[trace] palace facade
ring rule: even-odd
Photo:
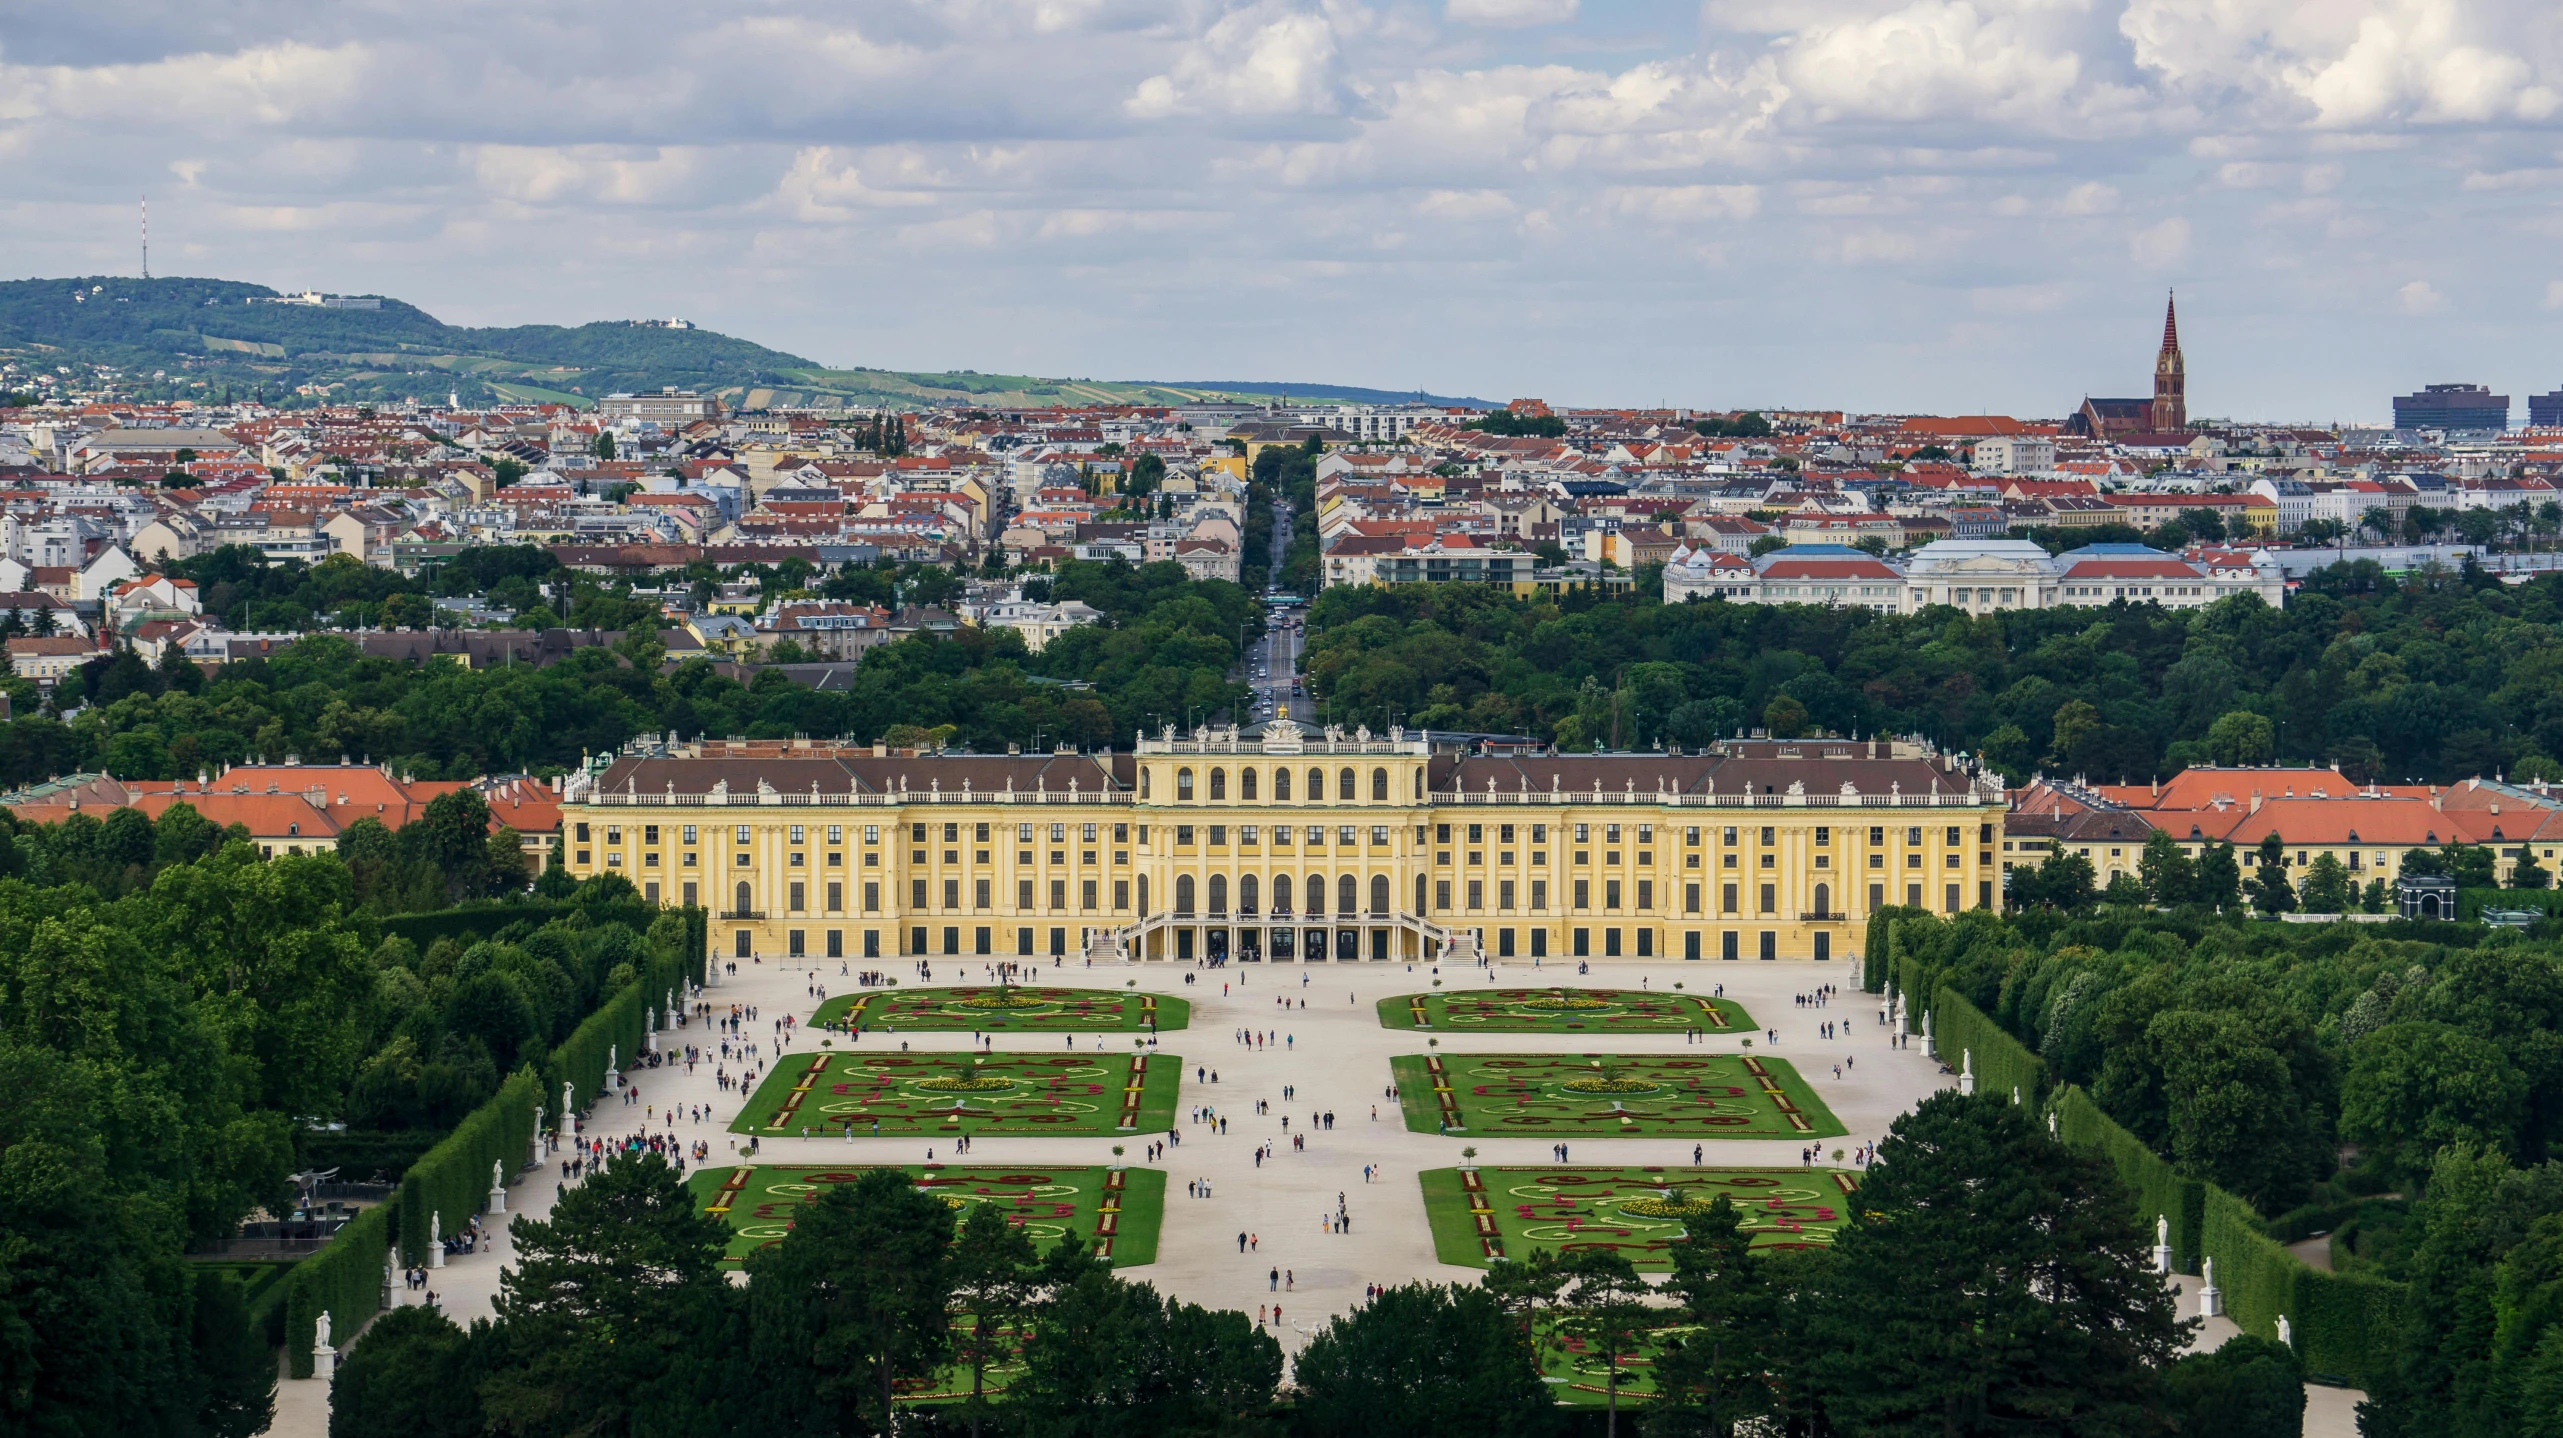
[[[620,754],[570,779],[562,812],[565,862],[572,875],[624,874],[653,902],[710,907],[716,945],[726,953],[819,959],[1081,955],[1171,961],[1334,962],[1432,959],[1455,949],[1514,959],[1847,960],[1871,909],[1893,903],[1951,912],[2000,902],[2001,780],[1905,741],[1735,740],[1696,753],[1482,754],[1401,730],[1310,733],[1284,719],[1253,735],[1207,729],[1140,740],[1135,753],[907,754],[825,741],[701,741]]]

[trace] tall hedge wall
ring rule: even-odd
[[[534,1108],[543,1101],[541,1078],[528,1066],[512,1074],[489,1101],[469,1115],[407,1171],[399,1190],[401,1248],[411,1265],[428,1261],[431,1214],[441,1219],[441,1235],[456,1236],[487,1203],[494,1164],[502,1178],[525,1168],[535,1131]]]
[[[622,922],[637,932],[645,932],[654,918],[672,910],[640,902],[581,905],[533,900],[515,900],[383,917],[380,922],[383,934],[404,937],[423,950],[438,939],[450,938],[463,945],[494,937],[513,925],[535,926],[582,911],[594,925]]]
[[[2042,1060],[1954,990],[1943,985],[1934,992],[1929,1003],[1936,1054],[1953,1069],[1965,1069],[1964,1055],[1971,1055],[1978,1093],[2008,1097],[2016,1086],[2022,1103],[2034,1106],[2039,1102],[2047,1078]]]
[[[290,1375],[297,1379],[312,1377],[317,1318],[324,1309],[332,1315],[333,1344],[345,1344],[382,1305],[385,1273],[391,1250],[398,1207],[398,1199],[366,1209],[344,1225],[319,1252],[295,1265],[286,1277],[285,1340]]]
[[[1902,976],[1897,972],[1901,951],[1895,937],[1895,926],[1902,918],[1927,912],[1921,909],[1890,905],[1873,910],[1866,923],[1862,953],[1863,990],[1872,993],[1882,993],[1891,977],[1902,983]]]
[[[2266,1232],[2256,1212],[2243,1200],[2210,1183],[2204,1187],[2203,1255],[2212,1258],[2225,1312],[2244,1332],[2275,1339],[2277,1318],[2288,1317],[2295,1347],[2310,1372],[2337,1377],[2362,1386],[2394,1366],[2400,1309],[2408,1293],[2403,1285],[2383,1280],[2339,1275],[2305,1265]]]
[[[2057,1091],[2053,1106],[2062,1139],[2100,1149],[2135,1195],[2140,1217],[2149,1223],[2158,1216],[2169,1218],[2174,1270],[2184,1273],[2198,1272],[2207,1183],[2182,1176],[2132,1134],[2108,1117],[2080,1087],[2069,1085]]]
[[[604,1089],[609,1057],[626,1066],[643,1045],[650,1010],[661,1009],[670,990],[678,990],[680,1002],[693,975],[685,958],[664,956],[653,959],[635,981],[606,1002],[553,1050],[547,1068],[548,1106],[558,1109],[560,1083],[571,1084],[577,1109],[584,1111]]]

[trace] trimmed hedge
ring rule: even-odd
[[[2134,1194],[2140,1218],[2149,1226],[2156,1217],[2169,1218],[2173,1268],[2179,1273],[2198,1273],[2207,1183],[2181,1176],[2143,1142],[2107,1116],[2079,1086],[2068,1085],[2057,1091],[2053,1103],[2060,1135],[2065,1141],[2099,1148]]]
[[[546,1074],[549,1107],[558,1108],[560,1083],[571,1084],[577,1110],[584,1111],[604,1091],[609,1056],[626,1067],[644,1044],[648,1011],[663,1007],[669,990],[679,990],[680,997],[695,975],[685,957],[653,958],[636,981],[605,1003],[552,1051]]]
[[[2466,922],[2479,921],[2485,910],[2490,908],[2538,911],[2550,917],[2563,912],[2563,889],[2512,889],[2495,887],[2461,889],[2458,896],[2458,918]]]
[[[2339,1275],[2305,1265],[2268,1233],[2249,1203],[2213,1185],[2205,1185],[2204,1251],[2213,1260],[2226,1314],[2245,1332],[2275,1340],[2277,1317],[2288,1316],[2295,1348],[2308,1371],[2365,1386],[2396,1365],[2401,1309],[2408,1295],[2404,1285],[2377,1279]]]
[[[1896,938],[1896,924],[1904,917],[1926,913],[1923,909],[1889,905],[1873,910],[1866,923],[1862,955],[1863,990],[1872,993],[1882,993],[1891,976],[1901,985],[1906,977],[1897,971],[1902,949]]]
[[[494,938],[506,929],[520,924],[534,927],[576,913],[584,913],[596,927],[620,921],[638,933],[645,932],[654,918],[666,912],[684,912],[639,902],[582,906],[575,903],[516,900],[382,917],[379,921],[383,934],[406,938],[423,950],[440,938],[450,938],[467,948],[471,942]]]
[[[525,1168],[535,1131],[534,1108],[543,1101],[541,1079],[530,1066],[511,1075],[490,1100],[465,1118],[455,1129],[410,1167],[399,1189],[401,1249],[411,1265],[427,1262],[431,1215],[441,1218],[441,1234],[447,1238],[462,1232],[470,1217],[486,1206],[494,1164],[502,1177]]]
[[[2006,1097],[2017,1087],[2023,1105],[2037,1106],[2047,1079],[2042,1060],[1953,989],[1943,986],[1935,991],[1930,1004],[1935,1050],[1941,1061],[1963,1071],[1962,1053],[1971,1055],[1978,1093]]]
[[[320,1251],[296,1264],[286,1278],[284,1338],[290,1376],[297,1379],[312,1378],[317,1315],[324,1310],[332,1314],[333,1342],[343,1346],[381,1308],[399,1201],[397,1195],[391,1202],[366,1209],[342,1227]]]

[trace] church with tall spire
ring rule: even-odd
[[[2185,381],[2184,359],[2178,341],[2176,313],[2176,296],[2167,296],[2163,335],[2156,360],[2150,428],[2157,433],[2173,433],[2186,430]]]
[[[2155,359],[2152,399],[2087,397],[2064,426],[2065,432],[2121,442],[2155,442],[2187,435],[2185,361],[2178,338],[2175,296],[2168,296],[2161,342]]]

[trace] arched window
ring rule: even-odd
[[[1240,772],[1240,797],[1242,801],[1251,802],[1258,800],[1257,770],[1249,768]]]
[[[1415,903],[1414,912],[1420,915],[1426,912],[1427,882],[1423,875],[1418,874],[1415,879]]]
[[[736,896],[735,913],[743,917],[752,911],[752,894],[750,882],[740,881],[736,887]]]
[[[1313,803],[1322,801],[1325,797],[1324,788],[1324,779],[1322,769],[1312,768],[1307,772],[1307,801]]]
[[[1356,771],[1347,767],[1340,770],[1337,781],[1337,793],[1340,801],[1350,802],[1356,799],[1358,793]]]
[[[1137,880],[1137,912],[1140,917],[1146,917],[1150,912],[1150,898],[1149,877],[1143,873]]]
[[[1389,776],[1386,768],[1375,768],[1372,778],[1373,800],[1385,802],[1389,797]]]
[[[1326,912],[1326,895],[1325,882],[1321,876],[1313,874],[1306,879],[1306,901],[1305,912],[1312,917],[1322,917]]]
[[[1370,888],[1371,913],[1375,915],[1385,915],[1390,912],[1391,900],[1390,882],[1385,875],[1374,875]]]
[[[1151,771],[1143,767],[1140,773],[1140,784],[1139,797],[1144,800],[1150,797],[1151,781]]]
[[[1227,796],[1227,777],[1224,768],[1215,768],[1210,771],[1209,780],[1209,799],[1213,801],[1223,801]]]
[[[1252,914],[1257,911],[1259,895],[1259,885],[1257,876],[1250,874],[1241,876],[1238,887],[1239,913]]]
[[[1424,771],[1420,768],[1414,771],[1414,797],[1419,803],[1426,798],[1426,777]]]
[[[1187,767],[1179,769],[1176,776],[1176,797],[1178,802],[1190,802],[1194,796],[1194,778],[1193,771]]]
[[[1291,797],[1291,772],[1286,768],[1276,769],[1273,799],[1278,802],[1288,802]]]
[[[1178,875],[1175,882],[1175,913],[1180,916],[1189,915],[1194,912],[1195,886],[1193,877],[1189,875]]]
[[[1830,913],[1829,886],[1823,883],[1818,883],[1813,887],[1814,910],[1820,915]]]
[[[1278,916],[1286,916],[1291,913],[1293,897],[1293,883],[1287,876],[1278,876],[1275,881],[1272,898],[1273,913]]]
[[[1337,888],[1337,911],[1340,916],[1351,916],[1358,913],[1358,884],[1355,876],[1348,874],[1339,877]]]
[[[1214,914],[1226,913],[1227,904],[1227,879],[1221,875],[1212,875],[1208,881],[1209,911]]]

